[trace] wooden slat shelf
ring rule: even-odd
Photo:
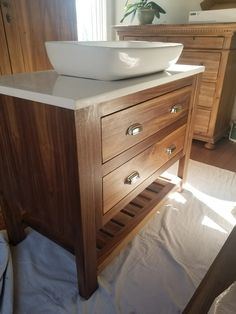
[[[177,186],[168,181],[160,178],[151,184],[119,212],[97,232],[97,246],[98,268],[98,272],[102,270],[109,262],[137,233],[142,227],[145,221],[151,217],[156,212],[158,207],[162,204],[167,194]]]

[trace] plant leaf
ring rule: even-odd
[[[156,3],[152,1],[150,1],[149,4],[151,4],[152,8],[155,10],[160,12],[161,13],[166,14],[166,11]]]
[[[156,10],[155,11],[155,15],[159,20],[160,16],[160,12]]]
[[[136,12],[137,9],[133,10],[133,13],[131,18],[131,22],[133,22]]]
[[[134,16],[136,12],[136,8],[130,11],[125,13],[123,17],[120,21],[120,23],[122,23],[126,17],[133,13]]]

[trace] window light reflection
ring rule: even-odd
[[[193,195],[203,203],[205,204],[216,213],[223,218],[233,226],[236,225],[236,220],[234,216],[233,216],[231,212],[236,206],[236,202],[224,200],[219,199],[208,195],[198,190],[191,185],[192,184],[187,183],[184,187],[185,189],[190,191]]]
[[[207,216],[204,216],[203,220],[202,221],[202,225],[204,225],[211,228],[221,232],[223,233],[227,233],[227,231],[225,230],[211,219]]]
[[[138,58],[130,57],[129,54],[122,52],[120,52],[119,55],[119,59],[123,62],[130,68],[132,68],[139,65],[140,59]]]
[[[169,199],[174,200],[179,203],[185,204],[187,202],[186,198],[184,198],[182,194],[178,192],[172,192],[174,193],[170,193],[168,197]]]

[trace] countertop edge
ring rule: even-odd
[[[198,74],[204,71],[204,66],[187,66],[185,71],[180,69],[184,69],[184,65],[174,65],[166,70],[165,73],[167,76],[162,77],[163,73],[158,75],[158,73],[142,77],[148,80],[139,82],[139,79],[135,78],[135,82],[131,79],[126,80],[127,86],[118,88],[103,92],[97,92],[97,94],[90,97],[86,97],[78,99],[50,94],[48,91],[43,92],[33,91],[29,89],[25,88],[17,88],[17,86],[10,86],[10,84],[1,84],[0,80],[0,94],[6,95],[42,103],[64,108],[66,109],[75,110],[81,109],[92,105],[100,103],[114,100],[116,98],[124,96],[154,87],[158,86],[197,74]],[[29,83],[30,81],[30,74],[29,76]],[[27,77],[27,74],[24,75]],[[93,83],[96,84],[96,81]]]

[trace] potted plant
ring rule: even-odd
[[[131,20],[132,22],[137,12],[140,24],[151,24],[154,18],[155,17],[160,18],[160,13],[165,14],[166,12],[165,10],[156,3],[152,1],[144,0],[139,0],[135,2],[131,3],[128,3],[131,1],[127,0],[126,0],[125,7],[125,13],[123,17],[120,22],[122,23],[127,16],[132,15]]]

